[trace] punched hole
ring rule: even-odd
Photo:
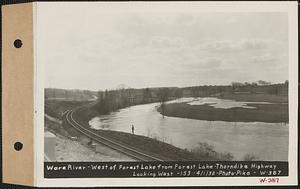
[[[22,46],[23,45],[21,40],[20,39],[16,39],[14,42],[15,49],[16,48],[21,48]]]
[[[20,142],[16,142],[14,145],[14,149],[17,151],[19,151],[23,148],[23,144]]]

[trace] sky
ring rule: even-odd
[[[155,9],[151,6],[141,9],[125,6],[116,8],[112,5],[94,4],[73,4],[53,3],[39,6],[37,10],[37,63],[43,63],[45,72],[45,87],[58,88],[99,90],[114,89],[121,84],[134,88],[175,86],[180,87],[200,85],[226,85],[232,82],[252,82],[260,80],[269,81],[273,83],[283,82],[288,79],[288,15],[283,12],[228,12],[188,11],[177,9]]]

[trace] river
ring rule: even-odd
[[[92,128],[97,129],[106,129],[131,133],[131,126],[133,123],[135,130],[135,134],[142,135],[157,139],[171,144],[180,148],[184,148],[191,149],[197,147],[198,143],[207,143],[214,146],[214,149],[218,152],[228,152],[234,155],[234,160],[243,160],[247,154],[256,156],[260,160],[268,160],[272,161],[276,160],[284,161],[288,161],[288,124],[282,123],[242,122],[207,121],[172,117],[162,116],[156,109],[159,103],[150,103],[152,104],[139,105],[128,107],[112,113],[108,115],[99,116],[92,119],[89,123]],[[224,100],[225,103],[228,108],[228,101]],[[197,99],[203,102],[204,99]],[[213,99],[207,99],[210,101]]]

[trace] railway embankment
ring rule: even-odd
[[[55,138],[55,144],[53,148],[48,146],[48,151],[52,151],[51,154],[53,154],[54,158],[47,160],[54,161],[67,161],[65,162],[72,161],[135,161],[135,160],[104,145],[100,144],[95,145],[89,143],[89,139],[83,136],[76,138],[72,137],[62,126],[62,121],[56,118],[47,115],[44,122],[45,124],[45,133],[50,132],[54,134]],[[46,155],[48,155],[45,150]]]

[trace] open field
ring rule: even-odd
[[[248,105],[256,108],[250,109],[246,108],[238,107],[227,109],[215,108],[207,104],[199,105],[190,105],[186,103],[177,103],[165,104],[164,115],[169,116],[195,119],[211,121],[218,121],[241,122],[268,122],[272,123],[279,122],[288,122],[288,111],[287,96],[280,96],[259,94],[255,95],[248,94],[244,95],[245,94],[234,95],[230,94],[228,95],[224,95],[222,98],[248,102],[270,102],[273,104],[250,104]],[[161,112],[161,107],[157,110]]]

